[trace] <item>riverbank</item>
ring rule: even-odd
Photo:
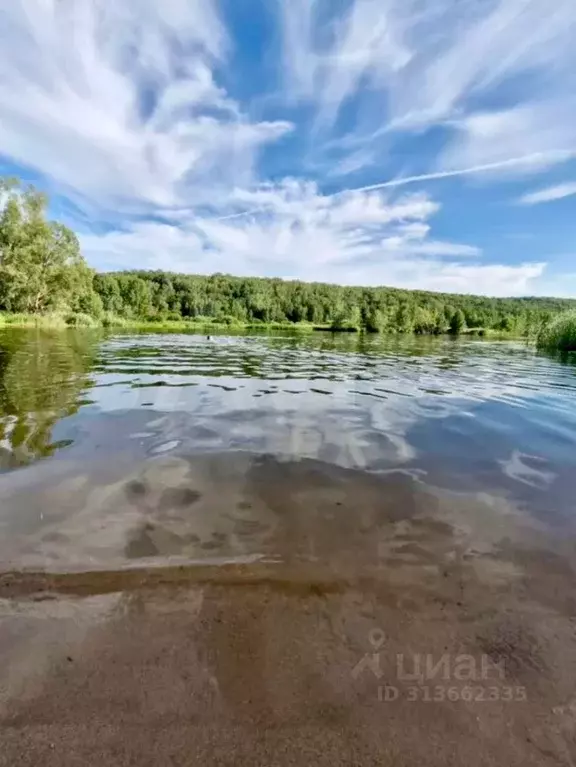
[[[64,329],[68,327],[85,328],[107,328],[130,329],[140,331],[174,331],[207,332],[211,329],[220,331],[228,329],[245,330],[253,329],[270,330],[293,330],[303,332],[310,332],[314,330],[330,330],[329,326],[315,326],[310,323],[304,323],[274,322],[270,323],[244,322],[226,322],[204,317],[196,319],[184,318],[178,320],[168,319],[128,318],[109,314],[96,318],[86,314],[76,313],[48,313],[44,314],[0,313],[0,326],[33,327]]]
[[[314,332],[383,335],[419,335],[413,332],[403,333],[396,331],[384,331],[376,332],[359,327],[343,326],[336,326],[329,324],[316,324],[305,322],[257,322],[225,321],[209,317],[173,319],[128,318],[110,314],[105,314],[98,319],[89,315],[80,313],[53,313],[39,314],[9,313],[0,313],[0,327],[33,327],[51,329],[61,329],[72,328],[132,330],[136,332],[182,332],[210,334],[210,332],[275,331],[283,331],[299,333],[310,333]],[[506,339],[523,338],[519,334],[505,331],[479,328],[463,328],[457,335],[484,337],[495,339]],[[444,332],[424,335],[455,335],[447,328]]]

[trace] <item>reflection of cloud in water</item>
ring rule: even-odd
[[[523,453],[515,449],[508,460],[500,462],[506,475],[513,479],[536,488],[544,489],[553,483],[557,475],[556,473],[544,469],[540,469],[533,465],[529,465],[528,461],[541,465],[547,463],[541,457]]]
[[[4,435],[7,453],[18,448],[29,413],[47,428],[27,430],[24,436],[25,453],[32,458],[54,451],[58,458],[91,462],[101,456],[127,457],[135,463],[151,455],[233,451],[276,454],[288,459],[305,457],[378,472],[400,467],[428,472],[433,481],[453,489],[504,488],[518,498],[533,483],[539,487],[548,480],[536,477],[528,460],[529,471],[508,458],[518,444],[530,444],[530,452],[547,458],[560,477],[569,478],[574,444],[574,383],[571,369],[535,355],[520,344],[487,344],[443,339],[329,338],[318,335],[304,338],[216,338],[209,343],[196,336],[125,336],[106,341],[98,349],[94,364],[88,356],[65,368],[90,373],[90,382],[78,375],[67,388],[58,375],[49,381],[50,398],[39,397],[37,366],[21,367],[28,357],[14,358],[5,382],[12,404],[6,411],[20,410],[17,429],[6,415]],[[53,403],[66,405],[72,393],[83,398],[67,411],[72,416],[60,419]]]
[[[5,566],[61,570],[113,569],[132,564],[172,564],[251,561],[255,558],[277,559],[296,568],[308,560],[331,571],[359,573],[365,566],[379,567],[381,554],[377,542],[393,540],[398,523],[413,524],[413,518],[447,520],[451,528],[463,530],[476,518],[500,517],[499,525],[489,524],[491,537],[506,527],[509,515],[500,513],[500,504],[480,503],[471,496],[442,493],[399,471],[380,475],[337,467],[330,462],[237,452],[183,457],[165,456],[123,466],[111,460],[88,466],[63,463],[51,470],[4,483],[1,495],[3,514],[0,520],[0,559]],[[481,528],[474,527],[474,538],[482,539]],[[447,554],[454,546],[450,532]]]
[[[111,344],[103,377],[111,384],[116,376],[120,390],[108,384],[94,392],[100,409],[110,411],[146,407],[167,413],[186,413],[211,434],[210,445],[203,439],[197,449],[244,449],[331,460],[342,466],[382,469],[386,462],[399,464],[415,460],[419,448],[405,437],[417,422],[447,419],[455,415],[473,418],[478,404],[492,401],[519,408],[531,404],[537,390],[541,396],[541,373],[545,373],[552,384],[556,383],[545,361],[535,357],[520,345],[477,344],[468,346],[443,343],[423,345],[429,353],[412,357],[385,351],[381,357],[370,353],[338,353],[338,349],[315,349],[313,339],[302,340],[293,349],[287,339],[220,339],[207,346],[201,339],[168,339],[159,354],[149,339],[121,341]],[[176,423],[177,435],[165,434],[158,447],[169,444],[172,436],[178,447],[195,448]],[[108,372],[115,367],[130,364],[135,379],[127,385],[125,371]],[[146,368],[161,363],[162,378]],[[532,379],[527,375],[528,365],[539,370],[531,370]],[[494,363],[499,355],[504,355],[500,365]],[[209,381],[216,374],[219,383]]]
[[[242,390],[226,392],[209,387],[200,386],[193,390],[160,390],[149,409],[150,417],[145,429],[139,428],[130,432],[134,439],[144,438],[152,431],[162,432],[161,445],[172,440],[180,446],[185,445],[187,449],[210,450],[241,449],[328,460],[343,466],[368,468],[383,462],[404,462],[414,457],[414,451],[404,438],[404,433],[414,420],[414,415],[397,404],[399,400],[366,402],[367,398],[349,392],[346,384],[330,382],[326,384],[327,395],[312,391],[300,382],[299,394],[278,390],[255,398],[250,391],[265,388],[262,381],[256,380]],[[136,407],[134,402],[118,398],[108,389],[103,406],[110,404],[110,412],[117,412],[120,419],[127,404],[131,410]],[[153,417],[153,412],[163,412],[162,420]],[[144,396],[150,398],[149,389]]]

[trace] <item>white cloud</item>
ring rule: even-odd
[[[576,182],[559,184],[526,194],[519,199],[517,203],[524,205],[532,205],[559,200],[571,196],[576,195]]]
[[[230,220],[196,219],[195,226],[206,238],[210,248],[226,254],[237,272],[242,261],[251,272],[251,264],[269,273],[290,264],[290,273],[305,278],[318,279],[320,271],[327,267],[337,268],[363,257],[371,257],[374,252],[385,251],[384,239],[393,235],[400,236],[405,242],[405,250],[409,251],[415,238],[413,230],[403,233],[406,225],[424,221],[437,211],[438,205],[424,195],[417,194],[401,198],[391,202],[378,193],[349,193],[332,197],[322,195],[314,183],[288,179],[279,184],[266,184],[255,190],[236,190],[234,197],[241,203],[259,205],[259,211],[250,216]],[[428,232],[426,227],[416,239],[420,240]]]
[[[455,137],[441,157],[439,162],[441,169],[449,170],[468,165],[492,164],[496,167],[501,163],[508,172],[537,172],[576,156],[576,124],[571,117],[576,111],[576,102],[572,100],[562,102],[543,101],[537,104],[526,105],[496,112],[475,113],[453,124]],[[520,165],[506,168],[507,160],[520,154],[532,159]]]
[[[403,20],[399,18],[397,3],[389,0],[355,0],[348,14],[337,22],[334,39],[334,44],[325,61],[326,75],[322,84],[323,89],[318,118],[318,124],[323,125],[332,123],[345,99],[355,91],[364,80],[374,84],[383,79],[395,76],[408,65],[413,55],[403,41]]]
[[[456,257],[469,256],[480,256],[482,253],[481,249],[475,246],[442,241],[431,240],[431,241],[421,243],[414,246],[411,252],[421,255],[440,256],[452,256]]]
[[[94,233],[82,236],[85,252],[98,266],[165,268],[186,271],[281,275],[344,282],[508,294],[533,292],[545,268],[541,261],[511,266],[483,263],[478,247],[435,235],[431,222],[440,202],[418,192],[418,183],[460,176],[536,172],[576,156],[576,100],[571,92],[576,61],[574,0],[557,0],[551,8],[539,0],[349,0],[277,0],[284,37],[282,58],[285,92],[271,96],[264,61],[262,81],[242,82],[241,97],[232,90],[243,57],[231,59],[236,47],[247,43],[226,29],[218,0],[11,0],[0,7],[0,152],[11,161],[37,171],[94,220]],[[297,127],[298,133],[276,166],[262,167],[261,151]],[[365,185],[374,178],[354,176],[358,189],[341,188],[345,176],[378,166],[387,182]],[[415,184],[415,194],[387,198],[383,189]],[[304,168],[319,175],[313,180],[299,176]],[[440,127],[429,143],[425,129]],[[122,228],[108,231],[113,221],[122,221]],[[322,193],[328,183],[335,194]],[[98,234],[104,221],[108,233]]]
[[[106,0],[62,3],[57,0],[13,0],[0,10],[0,146],[4,155],[42,172],[74,193],[102,206],[136,210],[145,207],[202,202],[219,187],[251,182],[258,148],[279,138],[292,127],[285,121],[253,123],[214,81],[212,67],[227,51],[227,35],[217,14],[214,0],[127,0],[111,3]]]
[[[534,295],[563,297],[568,298],[574,298],[576,295],[576,273],[572,272],[552,272],[551,269],[547,269],[545,278],[539,279],[535,285],[536,289]],[[576,262],[576,254],[570,254],[571,263]]]
[[[343,177],[355,173],[364,168],[374,164],[376,159],[373,153],[367,150],[358,150],[346,156],[335,164],[333,164],[328,168],[327,175],[330,177]]]
[[[538,0],[438,0],[431,4],[415,0],[351,0],[347,12],[331,17],[319,12],[328,6],[316,0],[308,6],[305,35],[299,27],[305,1],[282,2],[285,34],[284,66],[292,97],[309,99],[316,107],[316,126],[328,130],[334,129],[346,103],[354,103],[355,121],[346,120],[347,128],[339,146],[352,149],[352,159],[339,158],[342,168],[357,167],[362,158],[357,148],[390,140],[390,133],[422,130],[434,124],[454,129],[453,141],[439,163],[442,170],[471,165],[479,166],[502,162],[501,174],[519,168],[506,166],[505,160],[522,155],[539,155],[539,162],[523,166],[523,172],[537,172],[576,153],[576,105],[573,93],[573,73],[576,67],[576,6],[573,0],[557,0],[551,5]],[[477,112],[482,98],[501,104],[504,95],[506,108],[493,112]]]
[[[290,95],[295,98],[310,97],[314,94],[320,58],[314,50],[313,38],[316,30],[319,0],[292,0],[288,3],[283,0],[277,0],[282,20],[284,39],[284,76],[286,77]]]
[[[381,85],[389,91],[390,115],[396,123],[420,124],[443,119],[451,114],[472,91],[482,91],[517,73],[555,70],[558,76],[568,75],[576,56],[572,42],[576,13],[572,0],[557,0],[551,7],[538,0],[438,0],[433,4],[424,4],[418,0],[353,0],[344,14],[329,17],[331,34],[326,34],[327,19],[318,0],[281,2],[285,34],[285,65],[290,84],[298,86],[297,93],[302,96],[317,96],[324,114],[332,110],[332,118],[345,99],[358,89],[362,81]]]
[[[497,264],[478,265],[444,264],[431,266],[426,263],[420,263],[421,275],[416,275],[403,281],[402,286],[416,289],[421,281],[430,290],[462,293],[483,294],[497,296],[534,295],[537,281],[545,272],[546,265],[543,261],[539,263],[526,263],[512,266]]]
[[[461,110],[468,98],[493,88],[507,78],[523,74],[533,77],[540,72],[554,75],[552,84],[568,95],[572,90],[564,78],[569,78],[576,58],[573,43],[576,14],[573,0],[556,0],[552,7],[538,0],[499,0],[488,2],[441,0],[435,14],[429,16],[424,23],[413,25],[411,39],[417,50],[417,58],[400,87],[395,88],[395,118],[407,124],[436,122],[452,115],[455,110]],[[540,96],[550,92],[551,81],[545,77],[539,82],[535,79],[530,94]]]
[[[540,263],[509,266],[478,263],[479,249],[471,245],[433,239],[430,221],[440,206],[424,194],[415,194],[389,199],[377,192],[350,192],[344,195],[323,196],[314,183],[288,179],[278,184],[267,183],[253,190],[235,189],[233,199],[240,204],[259,205],[252,213],[232,218],[189,217],[173,224],[138,223],[127,232],[82,237],[85,253],[109,267],[166,268],[179,271],[199,273],[225,272],[246,275],[276,276],[350,284],[383,285],[508,295],[531,292],[532,282],[543,273],[545,265]]]

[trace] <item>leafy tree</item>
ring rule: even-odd
[[[120,315],[123,309],[123,302],[118,281],[116,275],[106,274],[97,274],[94,278],[94,289],[101,300],[104,311]]]
[[[137,317],[146,317],[151,313],[152,305],[152,291],[150,282],[130,273],[126,273],[119,277],[119,290],[122,300],[123,306],[127,308],[127,313],[132,316]]]
[[[454,313],[451,319],[450,324],[450,332],[456,335],[460,334],[466,327],[465,315],[462,309],[457,309]]]
[[[82,292],[78,295],[77,299],[73,301],[72,309],[75,312],[88,315],[99,320],[103,313],[103,302],[99,294],[91,289]]]
[[[395,326],[398,333],[412,333],[414,330],[414,325],[413,306],[407,301],[403,301],[399,306],[396,315],[396,319]]]
[[[366,314],[364,326],[368,332],[378,333],[386,331],[387,319],[383,312],[376,308],[371,308]]]
[[[93,274],[80,254],[79,244],[75,234],[63,224],[46,219],[47,198],[32,187],[23,190],[15,181],[5,181],[0,184],[1,205],[0,210],[0,305],[8,311],[38,313],[51,308],[74,308],[74,304],[92,293]]]
[[[432,310],[421,306],[417,306],[414,313],[414,332],[418,334],[431,334],[436,332],[437,322],[436,316]]]
[[[496,329],[506,332],[511,332],[515,330],[515,324],[516,326],[515,318],[511,316],[502,316],[499,320],[496,326]]]
[[[139,271],[97,275],[94,281],[95,289],[101,296],[105,310],[132,317],[145,316],[211,317],[220,321],[225,317],[232,317],[241,322],[288,322],[307,321],[338,329],[364,329],[371,332],[440,333],[451,329],[454,315],[461,311],[464,318],[461,330],[468,326],[498,330],[508,329],[525,333],[531,328],[537,329],[552,316],[564,310],[576,307],[576,302],[565,299],[502,299],[400,290],[391,288],[345,288],[341,286],[260,278],[244,278],[227,275],[201,276]],[[149,286],[149,292],[143,291],[142,282]]]

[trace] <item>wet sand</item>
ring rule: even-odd
[[[576,761],[576,605],[574,544],[502,499],[447,493],[399,472],[378,476],[308,460],[298,462],[241,454],[156,459],[141,466],[40,469],[31,484],[25,475],[7,477],[1,493],[0,546],[0,764],[13,765],[244,765],[340,764],[353,765],[573,765]]]

